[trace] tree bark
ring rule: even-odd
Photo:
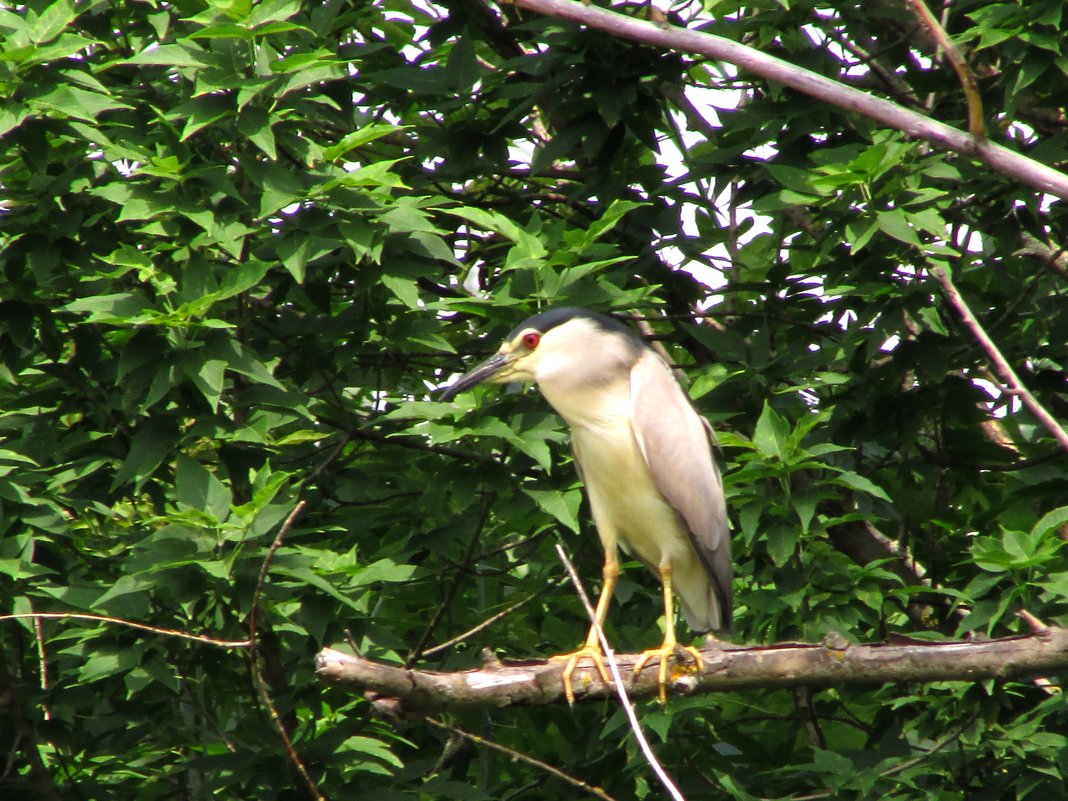
[[[1068,629],[1046,628],[1033,634],[986,641],[931,642],[914,640],[872,645],[849,644],[841,635],[831,635],[819,644],[784,643],[767,646],[745,646],[714,642],[701,650],[705,663],[699,668],[690,661],[677,661],[670,671],[670,690],[674,695],[745,689],[906,682],[1003,680],[1058,672],[1068,668]],[[435,672],[389,665],[327,648],[316,656],[316,672],[322,681],[364,691],[370,699],[393,713],[556,703],[565,700],[561,678],[563,661],[536,660],[504,663],[491,659],[480,669],[452,672]],[[657,665],[654,659],[636,678],[630,674],[639,654],[615,654],[623,676],[632,678],[628,690],[632,697],[651,697],[657,693]],[[577,701],[611,697],[615,690],[601,682],[593,666],[584,661],[574,674],[573,683]]]

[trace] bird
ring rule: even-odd
[[[685,618],[693,631],[726,633],[731,629],[733,567],[723,483],[716,459],[716,441],[710,425],[697,411],[665,360],[620,320],[580,307],[555,307],[524,320],[507,335],[496,353],[448,386],[441,397],[447,403],[466,390],[483,383],[533,383],[570,428],[572,453],[604,552],[603,583],[589,634],[580,649],[553,658],[566,661],[562,676],[567,702],[574,704],[573,672],[585,658],[591,661],[606,685],[611,685],[597,631],[604,624],[620,572],[620,547],[646,565],[661,581],[665,620],[662,646],[644,651],[633,668],[636,677],[649,662],[658,662],[658,699],[665,703],[669,661],[679,647],[691,654],[699,669],[704,662],[697,648],[677,645],[673,597],[677,595]]]

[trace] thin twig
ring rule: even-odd
[[[306,506],[306,501],[300,500],[287,517],[280,528],[265,557],[260,570],[249,613],[249,640],[254,657],[257,643],[257,630],[259,603],[269,569],[275,554],[280,547],[296,519]]]
[[[1048,635],[1050,631],[1049,626],[1032,613],[1025,609],[1021,609],[1016,612],[1017,616],[1025,622],[1034,634],[1039,635]]]
[[[668,792],[675,801],[686,801],[684,797],[659,762],[642,731],[633,705],[628,696],[614,653],[602,628],[596,618],[595,611],[574,566],[562,545],[557,543],[555,547],[560,558],[563,563],[597,633],[602,651],[609,665],[616,691],[633,733],[646,760]]]
[[[1045,243],[1025,231],[1019,235],[1023,246],[1012,254],[1015,255],[1025,255],[1041,259],[1045,264],[1063,276],[1068,276],[1068,252],[1063,248],[1057,248]]]
[[[31,613],[23,613],[0,615],[0,621],[20,619],[34,619],[38,620],[59,619],[89,620],[119,625],[163,635],[199,642],[224,648],[248,648],[252,643],[248,640],[233,641],[227,640],[221,640],[201,635],[190,634],[185,632],[157,627],[113,617],[94,614],[58,612],[35,612]]]
[[[424,649],[437,626],[450,607],[465,575],[466,570],[462,569],[457,572],[448,588],[442,601],[431,620],[428,624],[415,647],[410,653],[405,661],[405,667],[410,667],[424,655]],[[478,520],[460,562],[461,568],[465,568],[473,557],[475,548],[480,539],[496,496],[495,493],[487,493],[483,500],[483,506]]]
[[[440,652],[466,639],[491,626],[498,621],[520,608],[540,597],[561,583],[562,579],[558,577],[534,593],[496,613],[470,629],[444,642],[430,648],[425,649],[422,653],[422,657],[428,657]]]
[[[18,778],[28,795],[46,801],[61,801],[63,795],[59,792],[53,772],[45,763],[38,744],[32,721],[24,712],[22,706],[24,699],[18,690],[18,683],[9,670],[6,660],[6,654],[0,654],[0,701],[6,713],[4,720],[5,732],[11,740],[9,765],[14,763],[14,754],[20,750],[22,754],[22,767],[28,766],[28,774],[20,770]],[[15,785],[10,777],[5,776],[4,786]]]
[[[498,751],[512,759],[526,763],[542,770],[568,783],[605,801],[617,801],[600,787],[594,786],[568,774],[551,765],[526,754],[434,718],[426,717],[426,722],[438,728],[492,750]]]
[[[981,139],[986,136],[982,102],[975,76],[961,53],[937,19],[932,15],[924,0],[910,0],[910,4],[916,16],[934,39],[957,74],[964,91],[968,112],[968,122],[969,132],[974,136]]]
[[[1011,392],[1020,397],[1039,421],[1048,429],[1067,451],[1068,449],[1068,433],[1039,402],[1018,377],[1016,373],[986,332],[967,304],[946,270],[936,267],[930,271],[941,283],[948,299],[964,323],[989,356],[996,370]]]
[[[289,759],[300,776],[312,797],[319,801],[326,801],[297,752],[271,696],[258,659],[258,618],[259,602],[274,555],[282,545],[286,536],[297,518],[308,504],[302,499],[295,506],[281,526],[262,563],[249,614],[249,637],[250,643],[249,658],[251,674],[254,686],[261,702],[267,710],[272,723],[278,734]]]
[[[48,664],[45,639],[42,620],[36,617],[33,621],[34,635],[38,658],[40,679],[39,680],[41,689],[46,692],[49,688]],[[45,721],[51,720],[51,711],[48,703],[42,703],[42,716]],[[33,609],[31,601],[30,609]]]

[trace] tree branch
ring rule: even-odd
[[[998,373],[1005,382],[1010,391],[1019,397],[1046,429],[1068,450],[1068,433],[1025,386],[1000,350],[989,336],[967,304],[947,271],[941,268],[935,268],[930,271],[940,281],[949,301],[965,325],[986,352]]]
[[[965,94],[968,113],[969,132],[978,139],[982,139],[986,137],[982,102],[975,76],[964,58],[943,27],[933,15],[923,0],[911,0],[911,6],[914,13],[936,42],[957,74]]]
[[[616,801],[602,788],[594,786],[563,772],[559,768],[503,745],[462,729],[454,725],[428,717],[426,722],[451,734],[468,740],[481,746],[501,753],[513,760],[522,761],[559,779],[604,801]]]
[[[995,171],[1063,199],[1068,199],[1068,175],[1005,147],[944,124],[882,98],[871,95],[728,39],[711,34],[645,21],[573,0],[509,0],[516,5],[529,10],[578,22],[616,36],[675,51],[694,53],[734,64],[766,79],[774,81],[847,110],[859,113],[910,136],[977,159]]]
[[[745,689],[919,681],[974,681],[1017,678],[1035,674],[1050,674],[1068,669],[1068,629],[1050,628],[1043,632],[982,642],[924,642],[911,640],[901,644],[852,645],[840,637],[829,637],[821,644],[785,643],[767,646],[744,646],[716,643],[702,649],[704,669],[675,667],[670,680],[675,693],[686,694]],[[563,703],[562,662],[538,660],[504,663],[492,660],[478,670],[439,672],[403,668],[325,648],[316,656],[316,672],[322,681],[365,691],[372,700],[395,699],[409,712]],[[576,695],[581,699],[605,699],[615,692],[601,682],[594,666],[581,664],[574,676]],[[658,691],[655,665],[632,680],[631,696],[654,697]],[[641,654],[615,654],[626,677]]]

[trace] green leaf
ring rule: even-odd
[[[201,360],[183,363],[183,371],[191,380],[207,401],[213,412],[217,410],[224,386],[226,362],[216,359]]]
[[[1036,543],[1053,531],[1060,530],[1068,525],[1068,506],[1061,506],[1047,513],[1035,524],[1031,530],[1031,540]]]
[[[875,497],[888,502],[892,502],[890,498],[884,490],[869,479],[854,472],[850,471],[843,471],[838,475],[831,479],[831,483],[838,484]]]
[[[922,245],[907,215],[900,208],[894,208],[886,211],[880,211],[877,215],[877,223],[880,230],[892,237],[904,243],[917,246]]]
[[[27,99],[27,106],[53,112],[55,116],[62,118],[71,117],[93,123],[101,115],[110,111],[132,108],[128,104],[99,93],[90,91],[63,83],[42,94]]]
[[[368,125],[358,130],[349,133],[342,137],[336,144],[326,148],[323,152],[322,158],[326,161],[332,162],[347,154],[352,150],[363,146],[384,137],[392,135],[409,128],[411,126],[383,124],[376,123]]]
[[[799,538],[799,530],[784,524],[775,524],[766,533],[766,546],[770,557],[775,565],[780,567],[786,564],[795,551]]]
[[[599,219],[590,225],[585,234],[581,248],[583,251],[615,227],[618,222],[631,210],[642,207],[647,204],[617,199],[612,202]]]
[[[247,107],[239,114],[237,127],[239,132],[257,146],[272,161],[277,160],[277,152],[275,139],[272,129],[272,122],[266,110],[256,107]]]
[[[54,0],[42,8],[39,15],[31,27],[31,36],[34,42],[40,44],[50,41],[61,34],[74,20],[77,15],[74,4],[68,0]]]
[[[759,452],[767,456],[772,456],[781,460],[785,454],[784,449],[789,433],[789,424],[765,401],[761,414],[754,429],[753,442]]]
[[[144,66],[151,65],[171,67],[198,68],[204,68],[212,66],[212,61],[204,50],[187,42],[179,44],[166,44],[150,48],[138,53],[132,57],[115,63],[118,65],[137,65]]]
[[[282,560],[277,560],[271,572],[283,576],[287,576],[314,587],[345,606],[350,608],[358,613],[362,613],[362,608],[353,600],[337,590],[332,584],[305,566],[289,564]]]
[[[355,735],[346,738],[339,748],[343,751],[349,751],[381,760],[391,766],[399,769],[404,767],[403,762],[389,750],[388,746],[384,742],[363,736]]]
[[[162,463],[164,459],[174,449],[176,432],[172,422],[164,418],[154,418],[145,423],[133,437],[127,454],[111,482],[112,491],[129,482],[133,482],[135,489],[139,489]]]
[[[384,273],[381,277],[382,283],[390,289],[393,293],[403,304],[412,309],[416,309],[420,306],[419,291],[416,282],[410,279]]]
[[[176,461],[176,498],[179,504],[208,513],[218,521],[224,521],[229,514],[232,498],[231,493],[222,482],[198,462],[183,454],[178,454]]]
[[[129,649],[120,651],[98,652],[91,655],[77,672],[77,684],[86,684],[101,680],[111,676],[127,672],[137,664],[139,657],[136,651]]]
[[[494,212],[471,207],[458,207],[454,208],[439,208],[434,211],[458,217],[471,223],[476,226],[502,235],[514,242],[518,242],[530,237],[523,230],[505,216]]]
[[[533,499],[540,508],[568,528],[575,532],[579,532],[579,525],[577,514],[580,498],[578,491],[565,492],[524,489],[524,494]]]
[[[800,521],[802,532],[807,533],[810,528],[812,520],[815,514],[817,504],[821,497],[819,492],[808,490],[799,490],[791,493],[790,498],[791,503]]]
[[[466,92],[472,88],[481,75],[481,69],[477,60],[474,45],[475,37],[468,35],[458,37],[450,51],[445,68],[445,74],[449,83],[454,90],[460,92]]]

